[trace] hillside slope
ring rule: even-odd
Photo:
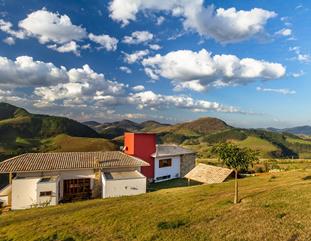
[[[138,123],[127,120],[116,122],[103,124],[99,130],[104,137],[115,141],[121,146],[123,142],[123,135],[125,131],[157,133],[159,143],[173,143],[185,146],[198,152],[198,158],[207,158],[214,157],[211,152],[212,146],[220,142],[233,142],[242,147],[247,147],[259,151],[261,158],[311,158],[311,140],[287,133],[282,133],[261,129],[247,129],[235,128],[216,118],[205,117],[193,121],[170,125],[153,121],[149,121]]]
[[[101,139],[98,133],[89,127],[74,120],[63,117],[59,117],[44,115],[33,114],[21,108],[5,103],[0,103],[0,161],[7,157],[17,155],[26,152],[49,151],[54,149],[50,146],[46,147],[44,143],[46,139],[52,138],[62,134],[71,137],[77,137],[74,142],[72,138],[69,142],[61,142],[64,146],[62,147],[58,145],[58,150],[68,150],[68,143],[72,142],[78,144],[77,146],[83,146],[80,151],[86,151],[92,147],[86,148],[91,138],[98,139],[99,143],[101,141],[106,143],[109,150],[115,145],[112,143],[108,144],[109,141]]]
[[[310,180],[311,170],[304,171],[301,170],[274,174],[267,174],[256,177],[245,178],[240,180],[240,191],[241,203],[232,205],[234,185],[233,181],[220,184],[166,189],[137,196],[93,200],[62,205],[53,207],[11,212],[0,216],[0,240],[121,240],[125,241],[130,240],[226,240],[265,240],[269,241],[280,240],[310,240],[311,236],[311,209],[308,201],[311,197]]]

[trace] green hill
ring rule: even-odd
[[[127,131],[140,132],[147,132],[156,133],[158,137],[158,142],[163,143],[173,143],[185,146],[198,152],[199,158],[212,158],[211,147],[220,142],[233,142],[243,147],[247,147],[259,151],[261,158],[311,158],[311,140],[288,133],[280,133],[263,129],[244,129],[231,127],[223,121],[216,118],[206,117],[200,119],[188,122],[170,125],[153,121],[149,121],[138,123],[127,120],[116,122],[103,124],[99,130],[98,130],[103,137],[114,140],[121,146],[123,142],[123,133]]]
[[[33,114],[21,108],[5,103],[0,103],[0,160],[12,156],[27,152],[47,151],[60,150],[67,151],[72,149],[68,143],[75,143],[77,147],[82,147],[75,149],[82,151],[95,150],[93,149],[103,150],[107,147],[108,151],[116,148],[113,143],[107,140],[100,138],[100,135],[93,129],[74,120],[63,117],[59,117],[44,115]],[[91,146],[92,140],[103,145],[96,144]],[[65,138],[68,141],[60,141]],[[62,138],[58,135],[63,135]]]
[[[308,201],[311,197],[310,180],[311,170],[299,170],[258,176],[240,179],[240,191],[241,203],[232,205],[234,185],[233,181],[219,184],[165,189],[137,196],[93,200],[60,205],[52,207],[9,212],[0,216],[0,240],[100,240],[183,240],[216,240],[250,240],[254,241],[265,240],[310,240],[311,228],[311,209]]]

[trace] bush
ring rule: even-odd
[[[255,167],[255,173],[264,173],[265,172],[263,167],[259,166],[261,167]]]
[[[160,229],[175,229],[183,226],[186,225],[187,222],[183,220],[174,220],[176,221],[166,222],[162,222],[158,223],[157,227]]]
[[[278,164],[274,163],[272,163],[271,168],[272,169],[281,169],[281,168]]]

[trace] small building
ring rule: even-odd
[[[6,202],[14,210],[51,205],[55,205],[62,202],[101,197],[105,198],[110,197],[141,194],[146,192],[146,177],[140,173],[141,167],[150,165],[137,157],[130,156],[122,152],[116,151],[108,152],[78,152],[56,153],[28,153],[12,158],[0,163],[0,173],[9,173],[15,177],[11,179],[10,185],[0,191],[0,201]]]
[[[185,178],[199,182],[206,184],[222,183],[223,182],[227,180],[233,176],[233,170],[226,168],[214,166],[200,163],[188,173],[185,176]]]
[[[145,133],[125,133],[124,138],[124,151],[126,154],[140,158],[147,162],[148,162],[149,166],[144,166],[141,170],[142,174],[146,176],[149,181],[159,182],[176,178],[184,177],[187,173],[195,167],[196,153],[193,151],[174,144],[155,144],[157,143],[155,134]]]

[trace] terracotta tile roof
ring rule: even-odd
[[[224,182],[231,174],[233,170],[226,168],[209,165],[203,164],[199,164],[194,168],[189,172],[189,173],[185,175],[185,179],[186,178],[203,183],[207,184],[220,183]]]
[[[153,157],[160,157],[171,156],[175,156],[187,154],[194,154],[195,152],[191,150],[187,149],[177,145],[171,144],[162,144],[160,145],[156,145],[156,152],[151,155]]]
[[[28,153],[17,156],[2,162],[0,162],[0,173],[19,172],[51,171],[56,170],[64,170],[87,169],[99,169],[103,168],[126,167],[132,167],[149,166],[149,164],[144,161],[140,159],[123,153],[119,151],[109,151],[107,152],[66,152],[60,153]]]

